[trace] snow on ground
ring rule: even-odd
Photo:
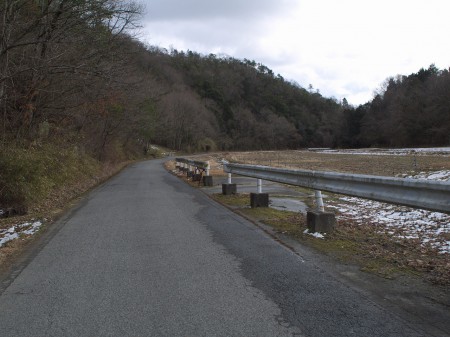
[[[441,147],[437,148],[410,148],[388,149],[371,148],[365,149],[341,149],[343,150],[326,149],[317,151],[317,152],[324,153],[350,154],[365,155],[411,155],[415,154],[420,155],[450,155],[450,147]]]
[[[25,235],[29,236],[34,234],[38,231],[42,224],[42,221],[36,221],[32,222],[29,222],[13,226],[7,229],[0,229],[0,247],[1,247],[8,242],[17,239],[22,236]]]
[[[307,234],[313,236],[313,237],[322,239],[326,236],[323,236],[327,233],[323,233],[323,234],[318,232],[310,233],[308,229],[307,229],[302,233]]]
[[[333,203],[327,206],[338,210],[338,217],[345,219],[351,219],[359,223],[371,223],[379,227],[380,233],[384,233],[398,239],[414,239],[419,241],[423,246],[428,245],[436,249],[443,254],[450,254],[450,215],[441,213],[395,205],[352,197],[341,197],[338,202]],[[450,171],[435,171],[437,172],[421,173],[415,176],[409,176],[408,178],[437,180],[450,182]]]
[[[446,181],[450,181],[450,170],[441,170],[443,171],[427,172],[429,173],[424,172],[420,172],[419,174],[413,176],[409,175],[404,178],[423,179],[433,180]]]

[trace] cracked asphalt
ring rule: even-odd
[[[0,289],[0,336],[430,336],[425,332],[378,304],[323,269],[312,258],[299,255],[280,244],[258,227],[208,198],[203,192],[192,188],[163,169],[161,160],[136,163],[89,194],[81,204],[56,223],[41,239],[42,244],[4,280]]]

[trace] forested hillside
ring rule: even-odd
[[[428,146],[450,146],[450,70],[439,70],[432,64],[428,69],[421,69],[416,73],[406,76],[399,75],[386,80],[379,92],[372,101],[355,108],[348,108],[344,110],[342,121],[342,138],[339,145],[345,147],[368,147],[372,146],[395,147]]]
[[[388,79],[373,101],[358,107],[352,107],[333,98],[326,98],[316,91],[308,90],[275,74],[267,67],[254,61],[214,55],[201,55],[192,51],[165,50],[145,45],[132,37],[141,9],[133,2],[122,0],[54,0],[40,1],[28,0],[12,1],[4,0],[1,6],[1,33],[0,56],[1,140],[3,145],[16,144],[23,146],[48,142],[58,142],[77,147],[101,160],[110,160],[127,153],[140,153],[149,142],[164,145],[177,150],[248,149],[278,149],[310,146],[331,147],[448,145],[450,125],[450,76],[448,70],[440,70],[433,66],[415,74]]]
[[[158,141],[175,148],[186,146],[192,149],[204,149],[213,142],[218,149],[267,149],[296,148],[304,146],[334,146],[339,138],[339,124],[342,108],[335,100],[323,97],[317,93],[311,93],[297,85],[284,80],[280,75],[276,75],[264,65],[251,61],[213,55],[203,56],[191,51],[181,52],[174,50],[169,53],[153,48],[149,54],[153,73],[160,83],[164,83],[170,93],[157,102],[158,115],[161,119],[161,127],[158,127],[155,136]]]

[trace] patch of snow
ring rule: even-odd
[[[40,228],[42,224],[40,221],[37,221],[31,224],[27,223],[20,226],[23,228],[24,227],[28,227],[28,229],[21,231],[20,234],[31,235],[32,235]]]
[[[353,149],[331,150],[326,150],[316,151],[322,153],[345,154],[366,155],[393,155],[397,156],[400,155],[410,155],[414,154],[421,155],[431,155],[429,154],[438,155],[450,155],[450,147],[441,147],[437,148],[411,148],[389,149],[370,148],[368,149]]]
[[[3,238],[0,238],[0,247],[1,247],[6,243],[8,242],[19,238],[19,236],[18,234],[14,232],[13,234],[7,232]]]
[[[42,221],[35,221],[31,223],[25,223],[16,225],[11,227],[7,229],[0,230],[0,248],[6,243],[13,240],[18,239],[22,235],[32,235],[36,233],[42,225]]]
[[[323,239],[325,238],[324,234],[318,233],[320,232],[309,233],[309,230],[307,229],[302,233],[310,235],[317,238]]]
[[[438,212],[416,209],[353,197],[341,197],[338,202],[331,203],[328,207],[337,209],[339,213],[338,217],[345,219],[351,219],[359,223],[371,223],[377,226],[380,233],[384,233],[398,239],[419,240],[422,245],[427,245],[437,249],[440,254],[450,254],[450,243],[447,239],[450,233],[450,215]],[[439,171],[435,172],[421,173],[415,176],[411,176],[408,178],[421,179],[439,180],[448,181],[450,178],[450,171]]]
[[[449,181],[450,179],[450,170],[441,170],[443,171],[427,172],[420,172],[419,174],[412,176],[407,176],[404,178],[423,179],[432,180],[445,181]]]

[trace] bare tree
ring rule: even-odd
[[[119,57],[115,54],[116,60],[110,55],[113,48],[127,30],[135,27],[140,7],[133,2],[121,0],[14,0],[4,0],[0,6],[1,22],[0,67],[0,97],[3,119],[2,127],[4,136],[9,131],[15,130],[16,138],[32,134],[39,122],[46,118],[47,113],[53,114],[67,108],[68,96],[72,95],[85,86],[91,78],[98,77],[112,81]]]

